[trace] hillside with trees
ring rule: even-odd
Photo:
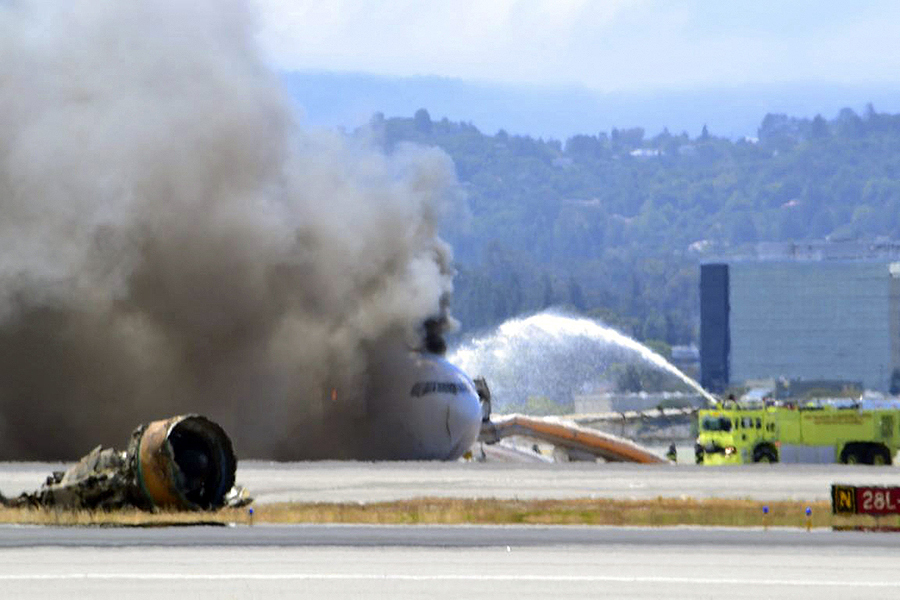
[[[598,317],[638,339],[672,345],[696,342],[699,323],[698,292],[699,262],[710,257],[743,251],[762,241],[900,239],[900,115],[880,114],[870,105],[862,115],[845,108],[834,118],[799,119],[777,113],[764,116],[756,139],[730,140],[703,129],[696,137],[664,131],[649,138],[641,127],[573,136],[565,141],[508,135],[503,129],[489,136],[468,123],[432,120],[424,108],[410,118],[372,117],[370,134],[388,153],[404,141],[442,148],[453,158],[473,216],[467,226],[448,232],[459,270],[453,304],[455,313],[469,332],[496,325],[513,315],[564,305],[579,313]]]

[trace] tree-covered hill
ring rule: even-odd
[[[370,123],[374,137],[389,152],[402,141],[441,147],[453,158],[473,215],[469,229],[450,233],[459,268],[453,310],[468,331],[494,325],[513,315],[564,304],[580,312],[601,317],[639,339],[681,344],[696,341],[698,321],[698,264],[704,257],[737,251],[761,241],[900,238],[900,115],[880,114],[870,106],[863,116],[845,108],[833,119],[800,119],[774,114],[764,116],[756,139],[730,140],[703,130],[697,137],[665,131],[649,138],[641,128],[577,135],[563,142],[497,133],[488,136],[470,124],[432,120],[424,108],[410,118],[386,118],[377,114]]]

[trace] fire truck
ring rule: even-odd
[[[891,465],[900,441],[900,409],[863,409],[858,406],[811,405],[747,406],[732,403],[713,409],[698,410],[698,435],[695,446],[696,462],[706,465],[783,462],[788,463],[833,463],[883,465]]]

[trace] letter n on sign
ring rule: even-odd
[[[856,491],[855,486],[839,485],[832,485],[832,502],[833,514],[857,514]]]

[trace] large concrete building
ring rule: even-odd
[[[760,246],[754,257],[701,264],[701,383],[705,388],[716,391],[751,380],[778,378],[862,381],[867,389],[889,391],[893,373],[900,368],[900,244],[869,245],[816,243]]]

